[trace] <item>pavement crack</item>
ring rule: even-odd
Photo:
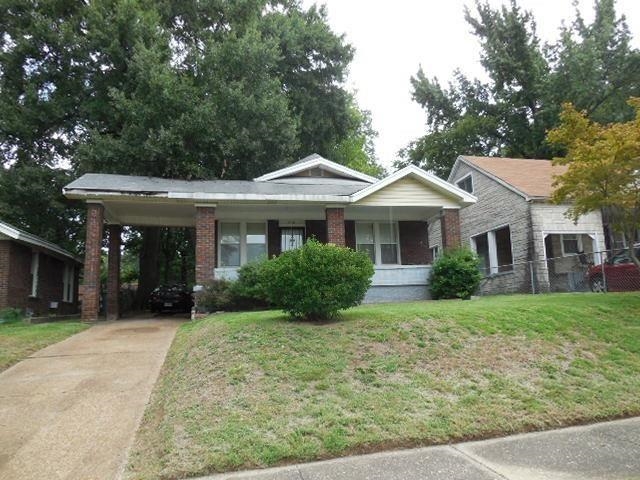
[[[475,464],[480,466],[484,469],[489,471],[494,474],[499,478],[504,480],[508,480],[510,479],[496,470],[480,460],[480,459],[473,455],[468,454],[468,453],[462,450],[456,445],[449,445],[449,447],[457,452],[461,455]]]

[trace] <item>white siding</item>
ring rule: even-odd
[[[435,206],[449,208],[458,208],[459,206],[456,201],[412,178],[405,177],[370,195],[357,202],[358,205],[381,206]]]

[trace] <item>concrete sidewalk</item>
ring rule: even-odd
[[[517,435],[498,439],[350,457],[333,460],[258,471],[243,472],[202,477],[211,480],[330,480],[506,480],[585,480],[640,479],[640,417],[631,419],[536,433]]]
[[[155,319],[102,323],[36,353],[0,374],[0,480],[67,479],[97,480],[117,478],[121,476],[127,454],[169,347],[181,322],[170,319]]]

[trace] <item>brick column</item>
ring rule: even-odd
[[[215,260],[216,256],[215,233],[215,206],[196,206],[196,264],[195,268],[196,272],[195,278],[196,284],[202,285],[214,279]]]
[[[441,223],[442,244],[444,249],[457,248],[461,247],[460,221],[458,209],[449,209],[445,208],[442,210]]]
[[[86,231],[85,254],[83,283],[82,314],[82,320],[87,321],[96,321],[99,315],[100,275],[101,251],[103,232],[104,208],[102,204],[90,203],[87,206]]]
[[[107,227],[109,240],[108,253],[107,295],[106,306],[106,316],[107,320],[117,320],[119,317],[119,301],[120,281],[121,245],[121,231],[122,229],[120,225],[110,225]]]
[[[345,233],[344,208],[326,208],[327,243],[329,243],[344,247],[345,245]]]

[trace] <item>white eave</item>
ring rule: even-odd
[[[318,167],[322,167],[323,169],[338,175],[348,177],[369,183],[376,183],[378,179],[326,159],[316,154],[310,156],[308,160],[300,162],[290,166],[261,176],[254,179],[254,181],[260,182],[274,180],[278,178],[294,175],[303,171]]]
[[[402,169],[351,195],[350,202],[357,202],[399,180],[409,176],[415,178],[421,182],[434,189],[457,200],[463,206],[471,205],[477,202],[477,197],[442,179],[421,169],[414,165],[410,165]]]
[[[81,260],[69,252],[63,249],[59,246],[53,243],[31,234],[18,229],[4,222],[0,221],[0,235],[12,240],[47,250],[74,261],[81,263]]]

